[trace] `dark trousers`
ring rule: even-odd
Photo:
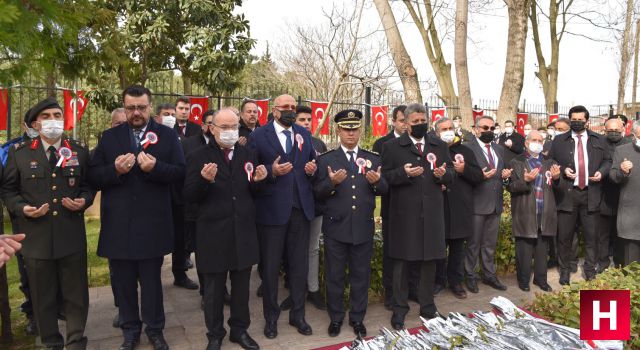
[[[481,262],[482,271],[484,279],[491,279],[496,278],[495,255],[500,219],[500,215],[496,213],[488,215],[473,215],[472,218],[465,219],[472,219],[474,226],[472,235],[467,240],[465,255],[465,269],[467,278],[476,279],[478,278],[477,270],[479,258]]]
[[[350,296],[350,302],[349,321],[354,322],[363,322],[366,313],[368,300],[368,292],[370,281],[371,266],[370,262],[373,251],[373,241],[358,244],[344,243],[325,236],[325,273],[327,296],[327,309],[332,322],[342,322],[345,315],[343,298],[345,286],[345,269],[348,268],[349,274]]]
[[[583,269],[586,275],[594,275],[597,261],[597,254],[598,250],[597,243],[597,229],[599,212],[588,212],[588,189],[582,190],[575,188],[567,194],[572,197],[573,207],[571,212],[558,211],[558,251],[560,267],[563,271],[570,272],[571,267],[570,263],[576,258],[577,251],[574,251],[572,246],[577,222],[581,226],[584,237],[586,255]]]
[[[118,305],[117,296],[115,286],[116,285],[112,282],[114,281],[114,277],[112,268],[111,263],[111,259],[108,260],[109,273],[110,277],[110,281],[112,281],[111,286],[112,292],[114,299],[114,305],[117,309]]]
[[[224,309],[224,294],[226,289],[227,271],[220,273],[212,273],[204,274],[204,309],[205,321],[208,332],[207,335],[210,340],[215,339],[221,339],[225,337],[226,331],[223,326],[224,320],[223,307]],[[231,295],[230,316],[228,323],[233,337],[237,337],[246,332],[250,324],[249,299],[249,290],[251,267],[242,270],[228,271],[231,282]]]
[[[617,230],[617,215],[603,215],[599,215],[598,240],[598,271],[602,271],[609,266],[611,262],[610,257],[613,252],[614,264],[619,265],[621,264],[621,260],[622,252],[621,247],[616,246]]]
[[[263,300],[263,311],[266,322],[277,322],[280,312],[278,300],[278,279],[283,253],[286,249],[287,257],[289,262],[287,274],[289,278],[290,294],[292,302],[292,307],[289,313],[289,320],[298,321],[303,319],[305,315],[305,298],[308,269],[308,253],[310,221],[304,215],[300,209],[293,208],[288,224],[282,225],[258,225],[262,270]]]
[[[186,257],[189,257],[191,253],[195,251],[196,245],[195,231],[196,229],[196,222],[191,220],[187,220],[185,219],[184,223],[184,227],[186,246]],[[196,264],[196,268],[199,286],[199,294],[204,297],[204,276],[198,269]]]
[[[73,349],[86,349],[87,339],[84,335],[89,305],[87,267],[87,253],[83,251],[58,259],[35,259],[24,257],[28,274],[34,314],[42,344],[46,347]],[[57,317],[59,309],[65,312],[66,320],[66,344],[59,330]],[[59,293],[62,301],[61,308],[59,304]]]
[[[29,319],[33,319],[33,312],[28,280],[26,268],[22,254],[19,251],[16,255],[16,260],[18,264],[18,269],[20,276],[20,289],[24,296],[26,300],[20,305],[21,310]],[[10,218],[12,227],[12,233],[18,233],[20,232],[19,228],[17,224],[17,218],[10,214]]]
[[[409,290],[409,267],[413,262],[401,260],[395,260],[393,279],[393,320],[403,321],[409,310],[408,300]],[[435,275],[435,260],[420,262],[420,276],[418,288],[418,299],[420,306],[420,313],[428,315],[433,314],[436,310],[434,299],[433,291]]]
[[[165,323],[161,277],[161,268],[163,261],[163,257],[141,260],[122,260],[114,259],[110,261],[115,282],[117,299],[119,304],[120,324],[125,339],[133,340],[139,338],[142,328],[142,322],[146,325],[145,332],[148,335],[162,334]],[[141,310],[138,303],[138,281],[142,292],[140,294]]]
[[[382,275],[382,280],[383,286],[387,295],[392,295],[393,286],[392,281],[394,261],[389,255],[389,238],[388,219],[388,215],[383,214],[382,223],[383,250]],[[382,201],[386,200],[384,195],[383,197]],[[388,202],[388,197],[386,199]]]
[[[435,282],[443,286],[446,286],[448,281],[449,287],[463,283],[464,277],[464,261],[465,253],[464,248],[465,238],[459,239],[447,239],[446,242],[448,249],[448,257],[444,259],[436,260],[436,275]]]
[[[525,238],[515,237],[516,265],[517,277],[519,284],[528,286],[531,278],[531,272],[532,258],[534,262],[534,282],[541,283],[547,283],[547,270],[548,248],[548,242],[553,238],[543,236],[539,230],[537,238]]]
[[[637,262],[640,261],[640,240],[633,240],[623,239],[623,244],[624,266],[628,265],[633,262]]]
[[[182,280],[186,278],[186,260],[187,256],[185,240],[184,206],[172,203],[172,213],[174,229],[174,240],[172,256],[172,270],[175,280]]]
[[[6,264],[0,267],[0,321],[1,325],[0,332],[0,344],[11,342],[10,341],[12,337],[11,332],[11,324],[10,313],[11,311],[9,303],[8,286],[6,267]]]

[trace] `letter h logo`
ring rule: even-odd
[[[630,340],[630,290],[580,290],[580,339],[587,340]]]

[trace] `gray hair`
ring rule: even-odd
[[[438,120],[434,123],[434,129],[437,133],[438,131],[439,125],[448,121],[450,121],[452,120],[447,117],[444,117]]]
[[[571,123],[570,119],[565,117],[562,117],[555,120],[556,125],[558,123],[563,123],[569,126],[571,125]]]
[[[427,113],[425,106],[420,103],[412,103],[408,104],[404,112],[405,117],[407,117],[412,114],[414,113],[418,113],[425,114]]]
[[[119,108],[117,108],[112,111],[111,116],[112,120],[114,118],[116,114],[123,113],[123,114],[125,113],[125,109],[121,107]]]
[[[532,129],[529,133],[529,134],[525,136],[525,139],[526,141],[530,141],[533,136],[533,135],[538,134],[536,135],[541,136],[541,132],[538,130]],[[544,142],[544,139],[543,140]]]
[[[481,117],[476,119],[474,126],[477,127],[478,127],[480,121],[483,120],[491,120],[495,125],[495,122],[493,118],[489,116],[483,116]]]

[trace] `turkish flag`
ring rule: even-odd
[[[446,108],[441,108],[439,109],[432,109],[431,112],[431,119],[432,123],[434,123],[438,120],[445,117]]]
[[[388,106],[371,106],[371,114],[373,117],[372,136],[382,136],[387,134],[388,118]]]
[[[626,131],[625,135],[629,136],[632,132],[632,129],[634,121],[633,119],[629,119],[627,122],[625,129]],[[0,119],[2,115],[2,111],[0,107]],[[0,121],[2,120],[1,118]],[[5,124],[6,126],[6,123]]]
[[[76,117],[75,124],[79,123],[88,104],[88,99],[84,97],[84,91],[77,90],[75,96],[71,90],[63,90],[64,106],[64,130],[70,130],[74,128],[74,104],[76,108]]]
[[[555,122],[558,118],[559,120],[559,114],[550,114],[549,117],[549,123]]]
[[[476,119],[484,116],[484,110],[480,109],[480,110],[473,109],[472,112],[473,118],[473,122],[475,126]]]
[[[254,100],[256,103],[258,110],[258,121],[261,126],[265,126],[268,122],[269,106],[269,99],[265,99],[263,100]]]
[[[528,114],[526,113],[518,113],[517,115],[516,124],[516,128],[517,132],[524,136],[524,127],[527,123],[528,119]]]
[[[9,105],[8,96],[8,90],[4,89],[0,89],[0,130],[7,130],[8,112]]]
[[[329,103],[323,102],[311,102],[312,115],[312,119],[311,132],[315,134],[315,131],[319,125],[322,119],[325,115]],[[324,125],[320,131],[320,135],[329,135],[330,116],[327,116]]]
[[[208,106],[209,98],[207,97],[189,97],[190,103],[190,112],[189,119],[190,121],[202,125],[202,116],[204,112],[208,110]]]

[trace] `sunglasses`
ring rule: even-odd
[[[493,131],[495,130],[495,126],[487,127],[489,126],[478,126],[478,128],[484,131]]]

